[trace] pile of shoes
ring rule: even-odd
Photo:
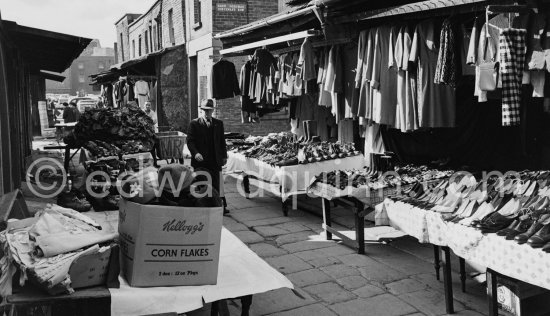
[[[343,190],[347,187],[352,187],[357,188],[364,187],[375,190],[402,185],[414,184],[437,179],[447,178],[454,173],[450,170],[443,171],[430,169],[426,166],[420,166],[408,165],[401,167],[395,167],[394,172],[381,172],[368,167],[358,170],[344,170],[333,171],[326,173],[322,173],[316,177],[312,185],[318,182],[321,182]]]
[[[72,209],[78,212],[86,212],[90,210],[92,206],[86,198],[86,195],[79,191],[73,188],[69,188],[69,190],[62,191],[57,197],[57,205],[66,208]]]
[[[248,144],[241,146],[237,146],[236,151],[242,153],[245,157],[257,159],[273,166],[285,166],[310,163],[358,155],[361,153],[356,151],[353,144],[346,144],[322,142],[317,139],[313,138],[311,142],[307,142],[296,138],[292,133],[280,133],[278,134],[271,134],[265,137],[252,139],[256,145],[250,146],[251,139],[247,139]]]
[[[479,229],[483,233],[494,233],[508,240],[513,240],[519,244],[527,244],[534,248],[541,248],[546,252],[550,252],[550,171],[524,171],[514,176],[489,178],[484,181],[477,182],[474,177],[462,176],[453,177],[454,181],[445,180],[427,189],[423,186],[415,187],[397,199],[401,201],[424,209],[442,213],[443,220]]]
[[[138,107],[134,105],[129,105],[122,108],[111,108],[91,109],[82,114],[72,133],[64,138],[64,142],[72,148],[78,148],[83,146],[85,142],[98,140],[111,143],[117,140],[137,140],[150,141],[155,139],[154,125],[152,119],[143,111]]]
[[[111,142],[111,143],[99,140],[91,140],[84,143],[82,147],[86,148],[93,156],[98,157],[105,157],[139,153],[143,152],[147,152],[151,151],[154,145],[154,140],[129,140],[121,141],[119,140]]]

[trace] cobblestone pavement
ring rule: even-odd
[[[254,295],[250,315],[300,316],[305,315],[325,316],[332,315],[371,315],[375,316],[420,315],[446,315],[443,282],[436,280],[431,246],[418,244],[415,239],[406,238],[387,244],[373,243],[366,245],[366,255],[358,255],[354,250],[335,241],[325,241],[320,210],[316,214],[292,209],[287,217],[283,216],[280,199],[272,194],[262,197],[247,199],[240,195],[235,178],[226,176],[225,190],[230,216],[224,218],[224,225],[261,257],[291,280],[302,299],[287,288]],[[487,309],[485,287],[469,278],[466,287],[467,293],[461,293],[458,273],[453,272],[455,307],[456,315],[486,315]],[[336,208],[333,213],[342,230],[351,230],[353,219],[345,210]],[[240,315],[240,301],[228,301],[230,315]],[[205,315],[210,312],[206,308],[188,315]]]

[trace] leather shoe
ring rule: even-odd
[[[69,208],[70,208],[78,212],[86,212],[90,210],[91,208],[91,204],[87,201],[84,199],[80,199],[72,192],[62,192],[57,198],[57,204],[62,207]]]
[[[546,244],[542,249],[544,252],[550,253],[550,242]]]
[[[481,229],[482,233],[494,233],[498,231],[507,227],[514,221],[515,217],[508,217],[504,216],[497,212],[493,212],[488,218],[484,220],[475,227]]]
[[[541,229],[530,238],[526,241],[530,246],[534,248],[538,248],[543,247],[546,243],[550,242],[550,223],[546,223]]]
[[[529,238],[530,238],[536,233],[544,226],[543,222],[548,217],[542,217],[539,219],[534,221],[530,228],[524,233],[518,235],[513,239],[519,244],[523,244],[527,242]]]

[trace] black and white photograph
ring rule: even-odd
[[[0,0],[0,316],[550,316],[550,0],[81,0]]]

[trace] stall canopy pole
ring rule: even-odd
[[[318,30],[306,30],[308,31],[303,31],[273,38],[259,41],[243,45],[233,47],[226,49],[220,50],[220,55],[226,55],[231,53],[240,52],[244,52],[244,51],[256,48],[285,42],[308,37],[321,36],[322,32]]]

